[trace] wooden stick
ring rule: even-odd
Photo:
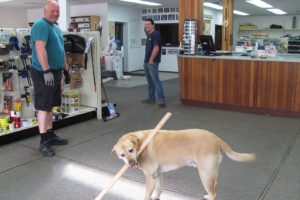
[[[150,134],[142,144],[138,153],[138,155],[141,153],[154,137],[166,122],[171,116],[172,114],[169,112],[165,114],[165,115],[160,121]],[[118,179],[126,172],[129,167],[129,165],[125,164],[119,171],[112,180],[102,191],[95,199],[96,200],[102,200],[102,199],[107,192],[109,192],[109,191]]]

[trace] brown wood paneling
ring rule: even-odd
[[[179,16],[179,41],[183,42],[183,36],[184,30],[183,32],[184,26],[184,20],[187,19],[196,19],[197,21],[198,30],[198,35],[202,34],[203,30],[203,4],[204,0],[178,0]]]
[[[180,87],[180,91],[181,99],[187,102],[201,102],[202,104],[223,105],[240,108],[251,111],[255,110],[260,112],[273,113],[295,114],[300,113],[300,63],[270,61],[242,60],[192,57],[178,56]]]

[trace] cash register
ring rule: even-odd
[[[211,35],[200,35],[199,40],[202,47],[203,53],[204,51],[204,55],[209,56],[217,56],[232,55],[230,51],[216,51],[215,45],[213,39]]]

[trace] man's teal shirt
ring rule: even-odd
[[[54,69],[54,70],[63,68],[64,66],[64,42],[63,35],[60,29],[57,24],[52,24],[43,18],[34,23],[34,24],[31,31],[32,51],[32,64],[35,69],[39,71],[43,71],[42,67],[39,63],[35,46],[35,42],[39,40],[45,41],[46,45],[46,49],[48,57],[48,61],[50,69]]]

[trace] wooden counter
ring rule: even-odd
[[[274,60],[249,59],[226,56],[228,57],[190,56],[179,55],[178,60],[180,87],[180,96],[183,104],[213,107],[259,113],[288,116],[300,116],[300,62],[293,60],[289,61],[279,60]]]

